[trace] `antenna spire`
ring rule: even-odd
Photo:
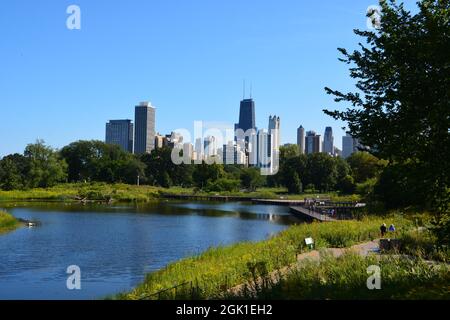
[[[250,99],[252,99],[252,83],[251,81],[250,88]]]
[[[243,101],[245,99],[246,89],[246,81],[244,78],[243,83]]]

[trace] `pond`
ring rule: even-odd
[[[168,264],[188,256],[198,254],[213,246],[226,245],[243,241],[256,241],[265,239],[283,230],[296,221],[289,213],[289,208],[281,206],[259,205],[240,202],[203,202],[159,201],[146,204],[127,204],[117,205],[46,203],[6,204],[0,202],[0,206],[18,218],[40,221],[40,225],[35,228],[21,228],[13,232],[0,236],[0,299],[98,299],[131,289],[143,281],[145,274],[162,268]],[[68,277],[67,268],[74,265],[81,269],[81,290],[68,290],[66,283]]]

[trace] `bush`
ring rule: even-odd
[[[238,191],[240,186],[240,181],[238,180],[229,179],[225,178],[221,178],[215,181],[209,181],[206,188],[206,191],[211,192],[221,192],[225,191],[229,192]]]

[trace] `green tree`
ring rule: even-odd
[[[364,182],[369,179],[377,177],[382,170],[386,163],[373,155],[367,152],[354,152],[347,160],[351,168],[353,177],[356,183],[360,183]]]
[[[95,181],[112,183],[117,182],[123,182],[131,184],[135,184],[139,175],[143,182],[145,179],[145,165],[133,155],[123,150],[117,145],[107,144],[101,141],[92,140],[94,141],[80,141],[74,142],[63,148],[60,153],[68,165],[68,177],[70,182],[87,181]]]
[[[450,2],[439,0],[425,0],[418,2],[419,11],[415,14],[406,11],[402,4],[398,4],[393,0],[379,2],[382,8],[382,15],[380,29],[373,31],[365,31],[355,30],[355,33],[365,39],[366,44],[359,44],[360,49],[350,52],[342,48],[338,49],[344,56],[340,60],[350,65],[350,76],[356,80],[356,91],[346,93],[326,88],[327,93],[334,95],[336,102],[345,102],[350,106],[344,111],[334,111],[324,110],[327,115],[347,122],[351,133],[378,158],[387,159],[392,169],[398,169],[405,163],[414,170],[401,170],[395,175],[391,169],[390,176],[396,178],[397,187],[392,189],[400,190],[405,180],[417,180],[420,190],[426,190],[424,200],[429,200],[435,210],[445,212],[448,208],[450,196],[449,190],[450,166],[448,159],[450,152],[450,89],[450,22]],[[411,177],[412,172],[421,178]],[[394,199],[404,194],[400,193]]]
[[[241,172],[240,178],[241,182],[241,185],[248,190],[253,191],[254,191],[259,187],[261,187],[264,183],[264,178],[261,174],[260,170],[257,168],[243,168]]]
[[[29,170],[27,176],[30,187],[40,187],[44,188],[53,186],[58,183],[66,181],[67,177],[67,163],[62,159],[60,159],[58,153],[50,147],[46,146],[44,140],[39,140],[34,144],[30,144],[25,148],[24,156],[29,160]]]
[[[219,164],[215,163],[211,164],[207,164],[203,161],[202,164],[194,165],[193,177],[193,181],[196,187],[202,189],[206,187],[209,182],[214,182],[220,178],[224,177],[224,173],[223,166]]]
[[[291,177],[287,182],[286,186],[290,194],[300,194],[302,191],[302,185],[298,174],[297,171],[292,170],[291,173]]]
[[[313,183],[314,187],[321,192],[326,192],[333,189],[337,182],[337,164],[333,157],[323,153],[316,153],[314,154],[308,155],[307,160],[306,168],[307,184]]]
[[[0,162],[0,189],[7,190],[19,190],[23,189],[27,187],[27,176],[29,169],[29,160],[22,155],[18,154],[12,154],[4,157]]]

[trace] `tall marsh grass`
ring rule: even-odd
[[[248,266],[255,265],[263,265],[267,272],[278,270],[295,262],[298,254],[308,251],[304,243],[304,239],[312,236],[316,243],[316,247],[346,247],[378,237],[378,228],[383,222],[393,223],[400,229],[407,229],[412,227],[411,222],[399,216],[394,216],[389,219],[382,220],[377,218],[367,219],[359,221],[341,221],[337,222],[304,224],[294,226],[267,240],[259,242],[246,242],[224,247],[212,248],[197,256],[192,257],[170,264],[161,270],[148,274],[144,282],[131,292],[117,295],[117,299],[144,299],[162,290],[176,286],[186,282],[194,284],[196,291],[196,298],[207,298],[219,296],[228,288],[244,283],[251,279]],[[181,294],[180,298],[187,298]]]
[[[285,277],[276,283],[272,283],[267,287],[259,289],[256,294],[250,295],[244,292],[234,296],[228,296],[229,299],[280,299],[295,300],[310,299],[363,300],[378,299],[450,299],[450,269],[447,264],[431,265],[420,259],[410,259],[400,256],[383,256],[382,258],[374,256],[362,257],[354,253],[349,252],[338,258],[326,255],[318,262],[305,261],[299,269],[294,269]],[[374,265],[379,266],[381,273],[381,290],[368,290],[367,285],[368,274],[367,268]]]
[[[3,211],[0,211],[0,234],[3,233],[7,233],[5,232],[11,231],[17,228],[20,224],[18,220],[16,219],[11,215],[10,214]]]

